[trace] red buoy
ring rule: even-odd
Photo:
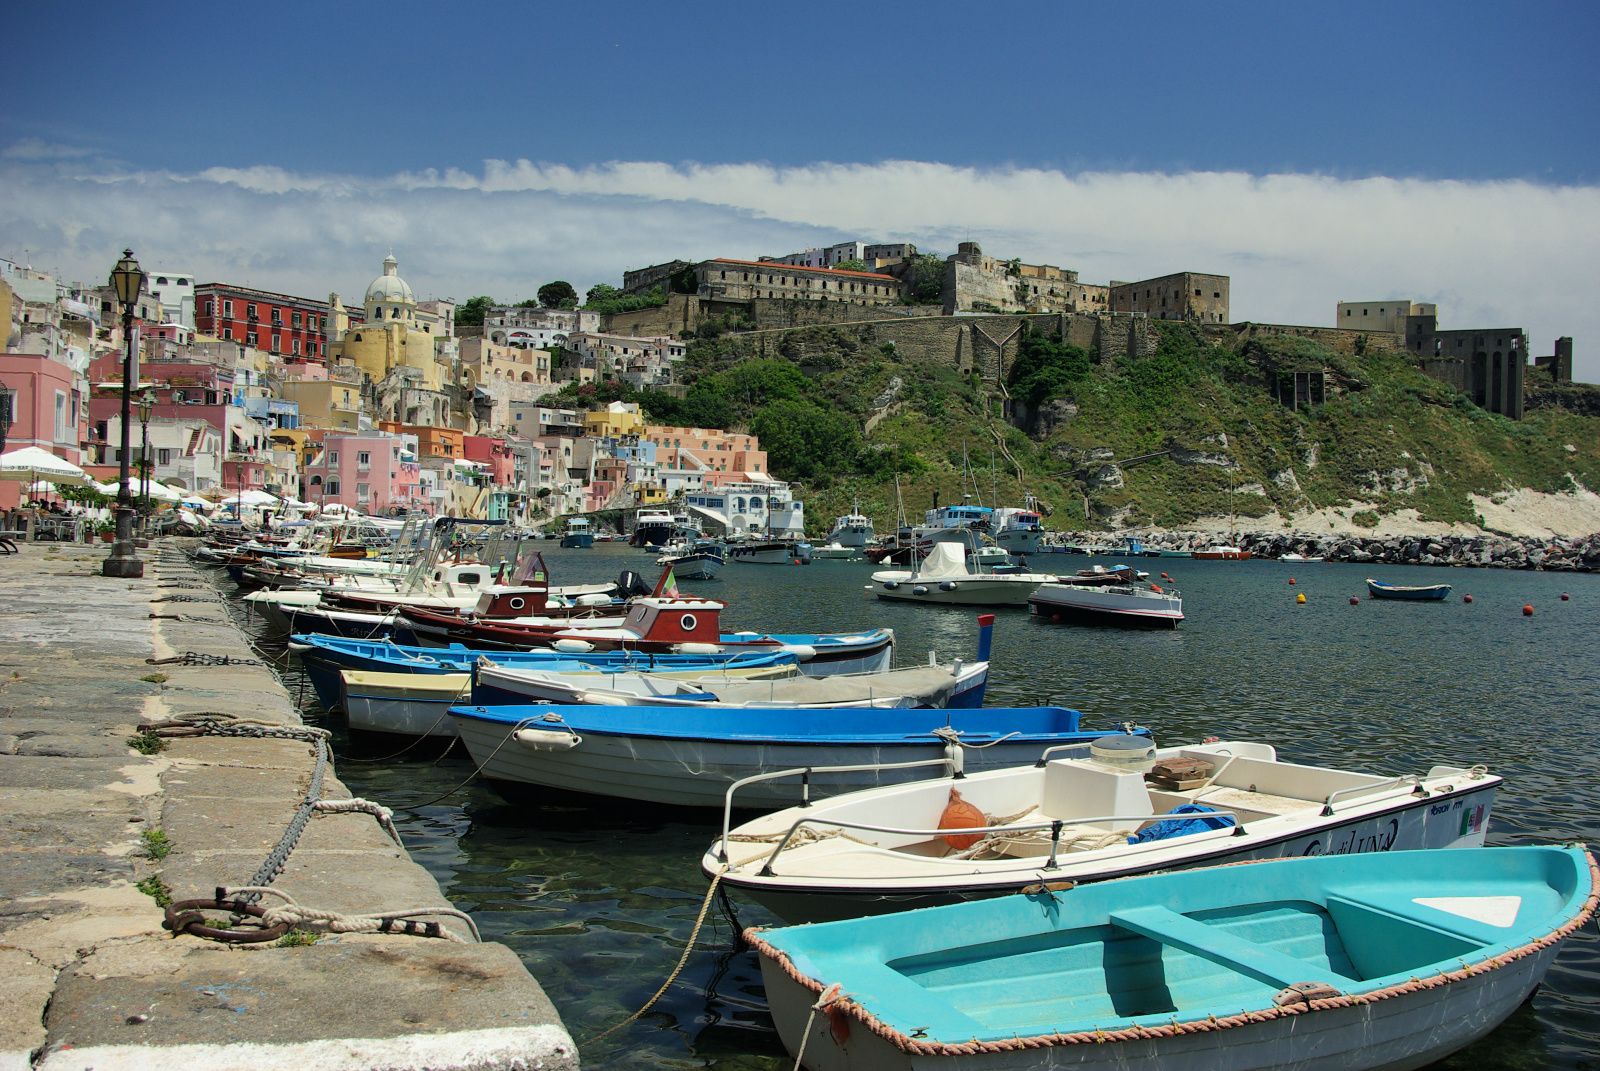
[[[1473,603],[1473,596],[1470,594],[1465,594],[1463,597],[1463,603]]]
[[[1534,607],[1530,604],[1525,604],[1522,609],[1523,616],[1532,616],[1534,612]]]
[[[1288,580],[1288,584],[1292,586],[1296,584],[1296,581],[1294,577],[1290,577]]]
[[[1353,595],[1349,597],[1349,605],[1357,605],[1360,601],[1357,596]]]
[[[1162,579],[1166,579],[1171,580],[1169,573],[1165,572],[1160,573]]]
[[[1561,601],[1569,601],[1570,597],[1570,594],[1566,592],[1562,592],[1560,596]]]

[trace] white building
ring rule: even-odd
[[[160,301],[166,321],[180,324],[192,331],[195,327],[195,288],[192,274],[185,272],[176,272],[161,270],[150,270],[147,274],[147,290]]]
[[[869,269],[877,267],[884,263],[904,260],[917,255],[916,247],[909,243],[866,243],[859,241],[852,241],[819,248],[813,248],[779,257],[760,257],[762,261],[817,268],[831,268],[846,261],[856,260],[865,263]]]

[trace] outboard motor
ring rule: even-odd
[[[653,589],[638,573],[625,569],[619,575],[616,585],[616,593],[619,598],[626,599],[638,596],[649,596]]]

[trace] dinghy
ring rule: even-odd
[[[752,808],[785,807],[810,798],[959,769],[985,769],[1027,761],[1051,746],[1084,743],[1105,734],[1081,729],[1079,712],[1056,707],[962,709],[804,708],[686,709],[660,706],[462,706],[449,711],[463,742],[484,777],[502,789],[535,786],[589,795],[686,807],[722,807],[731,785],[739,784],[738,806]]]
[[[1412,601],[1442,601],[1448,596],[1452,585],[1444,584],[1417,586],[1395,585],[1368,578],[1365,582],[1368,588],[1370,597],[1377,599]]]
[[[927,556],[911,570],[885,570],[872,573],[867,589],[881,599],[949,605],[984,606],[1025,606],[1030,595],[1038,586],[1058,579],[1054,574],[997,572],[991,573],[975,572],[968,568],[965,549],[961,543],[942,541],[933,544]]]
[[[775,1027],[787,1048],[812,1071],[1064,1068],[1240,1068],[1315,1071],[1421,1068],[1487,1035],[1515,1011],[1545,977],[1565,939],[1594,916],[1600,876],[1583,846],[1486,848],[1316,857],[1167,874],[1072,888],[1051,879],[1020,896],[818,925],[745,932],[758,957]]]
[[[1154,871],[1287,856],[1482,845],[1500,780],[1480,767],[1434,766],[1424,774],[1395,777],[1290,763],[1263,742],[1230,741],[1158,749],[1124,759],[1104,746],[1048,756],[1032,765],[856,792],[758,818],[723,833],[702,858],[702,869],[788,921],[838,918],[1004,895],[1041,879],[1088,882]],[[735,791],[727,809],[741,806]]]

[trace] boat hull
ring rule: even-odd
[[[1181,597],[1148,591],[1138,593],[1111,587],[1093,587],[1070,585],[1044,585],[1031,594],[1029,601],[1030,614],[1044,620],[1116,627],[1175,629],[1183,619]]]
[[[560,541],[559,546],[564,549],[590,549],[594,542],[594,537],[591,532],[565,534]]]
[[[1153,876],[1108,887],[1041,889],[1005,901],[823,926],[745,932],[758,955],[775,1028],[812,1071],[879,1069],[1160,1068],[1164,1071],[1234,1068],[1327,1071],[1409,1071],[1427,1066],[1487,1035],[1523,1003],[1549,971],[1564,939],[1591,919],[1597,900],[1595,863],[1581,846],[1565,848],[1504,848],[1283,862],[1231,874],[1214,870]],[[1512,904],[1509,916],[1485,911],[1493,902]]]
[[[730,544],[725,555],[727,561],[745,564],[770,564],[779,565],[802,564],[809,561],[810,549],[808,545],[783,543]]]
[[[483,708],[456,708],[452,716],[464,745],[490,782],[680,807],[722,808],[731,784],[757,774],[807,767],[874,765],[942,759],[946,746],[935,738],[869,742],[829,741],[804,742],[777,738],[712,739],[701,736],[665,736],[593,730],[593,718],[609,719],[616,710],[646,711],[651,708],[547,708],[523,707],[531,716],[542,710],[574,721],[582,742],[568,750],[543,750],[510,738],[517,723],[483,716]],[[968,772],[1034,761],[1045,747],[1080,737],[1085,743],[1103,733],[1065,731],[1042,737],[1036,734],[1017,735],[982,748],[963,748]],[[893,784],[925,777],[939,766],[811,774],[809,782],[812,799],[879,785]],[[800,803],[803,783],[798,776],[780,780],[758,782],[740,791],[734,804],[741,809],[778,809]],[[825,714],[860,718],[852,709],[826,711],[815,709],[784,713],[813,720]],[[928,731],[950,720],[945,711],[922,711]],[[704,713],[756,719],[757,709]],[[693,718],[693,712],[673,708],[672,717]],[[902,712],[885,709],[872,715],[887,718]]]
[[[1444,601],[1451,592],[1451,585],[1405,586],[1385,584],[1368,578],[1366,582],[1370,598],[1400,601]]]
[[[1029,597],[1041,581],[1004,582],[997,576],[944,582],[908,580],[904,581],[874,582],[870,588],[878,598],[891,600],[940,605],[1018,607],[1027,605]]]

